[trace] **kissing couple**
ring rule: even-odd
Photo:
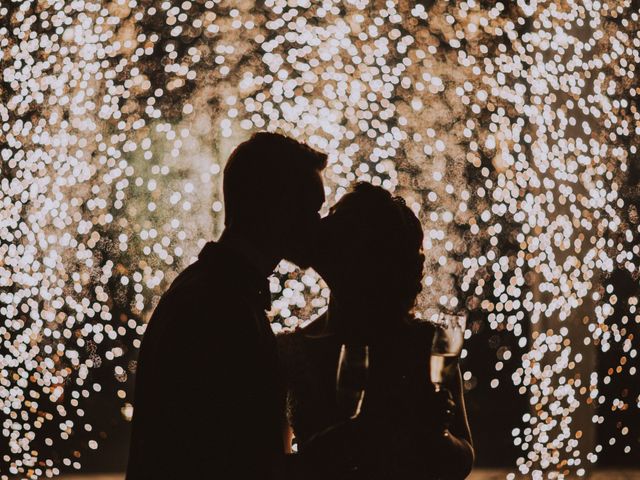
[[[281,134],[258,132],[235,149],[225,165],[223,183],[226,226],[219,240],[205,244],[196,261],[185,269],[162,296],[147,326],[138,361],[131,442],[127,480],[280,479],[463,479],[470,473],[474,454],[464,406],[459,368],[455,364],[440,390],[430,380],[429,362],[434,326],[413,319],[412,310],[422,286],[424,256],[422,252],[423,232],[419,221],[402,199],[368,183],[358,183],[321,218],[319,212],[326,198],[321,174],[327,163],[326,155]],[[282,258],[317,271],[331,288],[328,311],[303,327],[275,336],[265,313],[271,308],[269,277]]]

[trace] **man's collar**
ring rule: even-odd
[[[272,274],[274,266],[272,261],[261,252],[248,240],[243,236],[227,229],[223,233],[219,239],[218,243],[233,251],[242,257],[262,275],[266,278]]]
[[[227,282],[242,291],[249,292],[256,295],[260,303],[260,307],[264,310],[269,310],[271,305],[271,298],[268,279],[266,275],[261,274],[255,266],[243,255],[229,245],[216,242],[207,242],[198,256],[200,261],[205,264],[219,275],[223,275]]]

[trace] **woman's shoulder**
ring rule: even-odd
[[[317,345],[330,344],[337,340],[334,334],[327,329],[326,319],[326,315],[323,314],[314,319],[305,322],[291,329],[281,331],[276,336],[276,340],[279,346],[286,347],[295,347]]]
[[[276,335],[276,341],[279,354],[285,370],[293,370],[295,366],[308,368],[311,365],[319,364],[323,365],[329,361],[334,355],[334,351],[339,347],[337,337],[326,330],[324,321],[321,315],[319,318],[288,331],[282,331]]]

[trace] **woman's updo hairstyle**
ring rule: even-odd
[[[332,239],[337,262],[341,262],[340,270],[346,275],[352,301],[363,302],[368,306],[367,311],[379,312],[380,321],[408,317],[422,288],[424,257],[422,251],[423,231],[419,220],[401,197],[393,196],[385,189],[363,182],[357,184],[333,206],[330,217],[330,233],[338,238]]]

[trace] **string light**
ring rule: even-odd
[[[571,420],[586,404],[610,405],[613,412],[640,407],[640,400],[618,395],[606,398],[600,391],[616,375],[637,373],[632,325],[639,323],[636,296],[620,299],[607,275],[618,270],[638,276],[638,215],[622,194],[638,134],[636,65],[640,62],[638,16],[629,2],[497,2],[488,9],[476,1],[422,3],[356,0],[267,0],[260,9],[249,1],[39,1],[26,1],[0,6],[0,41],[2,70],[0,156],[0,305],[2,434],[9,442],[0,478],[18,475],[34,478],[56,475],[61,467],[80,468],[80,448],[73,444],[74,431],[93,431],[82,419],[84,401],[103,387],[91,379],[94,368],[112,368],[125,419],[132,416],[126,386],[135,370],[134,354],[159,294],[222,227],[221,167],[233,147],[256,130],[278,130],[300,139],[330,155],[325,177],[328,203],[338,200],[357,179],[401,193],[425,225],[426,277],[418,313],[427,318],[437,305],[483,312],[491,329],[510,332],[524,351],[510,377],[533,407],[513,430],[513,442],[524,451],[516,466],[519,474],[558,479],[585,475],[604,447],[583,446],[581,426]],[[272,279],[274,331],[322,313],[330,291],[314,272],[300,272],[284,261]],[[594,369],[584,378],[584,345],[607,352],[614,346],[622,351],[617,367],[601,378]],[[499,347],[496,371],[514,364],[513,351]],[[627,426],[608,445],[623,441],[629,453]],[[576,318],[589,301],[597,307],[585,318]],[[463,377],[468,388],[478,383],[470,369]],[[99,449],[99,440],[89,439],[85,448]],[[52,455],[67,448],[75,454]],[[594,414],[595,425],[605,420]]]

